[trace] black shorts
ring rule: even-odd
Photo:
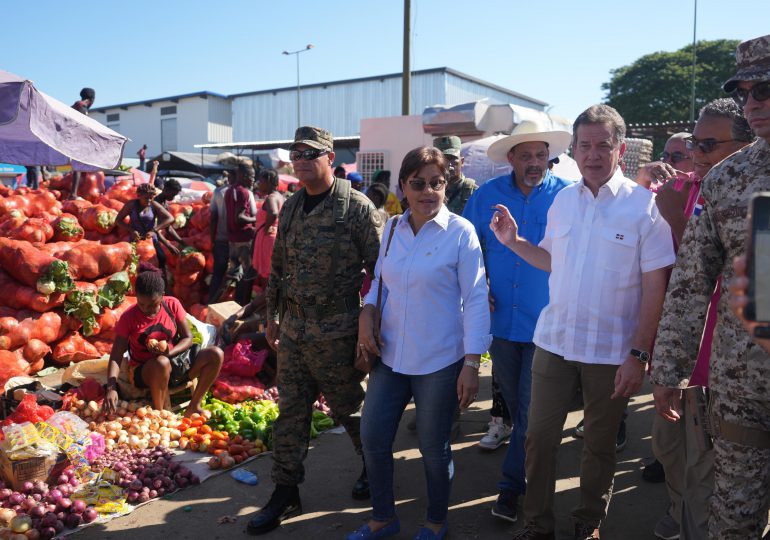
[[[171,367],[171,372],[169,380],[169,387],[177,387],[187,383],[190,379],[189,374],[200,347],[194,344],[191,348],[170,359]],[[145,364],[139,364],[130,371],[131,382],[136,388],[145,389],[149,388],[143,378],[142,371]]]

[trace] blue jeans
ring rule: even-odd
[[[512,424],[512,431],[507,451],[502,467],[502,478],[498,484],[499,489],[509,491],[519,496],[526,492],[525,469],[525,452],[524,445],[527,431],[532,377],[531,370],[535,347],[534,343],[515,342],[495,337],[489,350],[494,366],[493,375],[509,411]]]
[[[450,436],[453,415],[457,405],[457,381],[463,362],[459,361],[436,372],[425,375],[407,375],[396,373],[389,367],[380,362],[370,373],[361,422],[361,435],[373,509],[372,518],[379,521],[390,521],[395,515],[393,480],[393,443],[403,411],[413,396],[415,403],[418,440],[426,477],[428,497],[427,521],[440,525],[446,520],[449,498],[454,471],[451,453]]]

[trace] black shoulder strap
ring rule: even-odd
[[[340,242],[344,234],[344,227],[350,203],[351,182],[345,179],[336,178],[333,190],[333,209],[332,211],[335,224],[335,232],[331,260],[330,270],[327,282],[327,292],[326,297],[330,301],[334,294],[336,273],[339,259],[337,255]]]

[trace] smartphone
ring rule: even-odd
[[[755,337],[766,338],[770,337],[770,192],[760,192],[753,195],[750,202],[749,211],[750,241],[747,256],[747,273],[749,278],[748,293],[749,301],[745,310],[745,315],[748,320],[766,324],[769,326],[759,326],[755,331]]]

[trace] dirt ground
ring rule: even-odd
[[[271,458],[265,456],[248,464],[247,468],[259,476],[260,482],[255,488],[241,484],[225,474],[140,508],[130,515],[84,529],[71,537],[77,540],[109,539],[224,539],[248,537],[244,530],[249,516],[268,500],[273,487],[270,477]],[[370,509],[367,503],[351,500],[350,490],[360,471],[361,464],[346,435],[326,434],[314,440],[306,461],[307,479],[300,489],[304,513],[263,537],[275,540],[292,539],[342,539],[363,522]],[[490,515],[490,508],[496,497],[500,467],[507,445],[493,452],[481,451],[476,444],[485,431],[491,404],[489,367],[482,368],[480,400],[461,416],[462,436],[452,447],[456,471],[449,511],[449,538],[456,540],[508,538],[519,525],[504,522]],[[628,421],[628,445],[619,455],[613,496],[608,517],[602,526],[602,537],[611,540],[654,540],[652,530],[656,522],[667,511],[668,499],[664,484],[649,484],[641,479],[642,462],[651,456],[649,432],[654,412],[649,386],[631,401]],[[399,539],[412,539],[425,514],[424,476],[415,434],[406,430],[406,421],[413,417],[411,405],[405,414],[395,443],[396,461],[395,491],[402,530]],[[572,429],[582,417],[581,410],[569,414],[560,451],[557,475],[557,538],[571,537],[570,509],[577,503],[579,460],[582,442],[572,437]],[[235,516],[235,522],[217,524],[222,516]]]

